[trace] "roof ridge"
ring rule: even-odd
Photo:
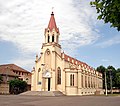
[[[0,65],[1,66],[11,65],[15,65],[13,63],[11,64],[4,64]]]
[[[89,66],[88,64],[77,59],[68,55],[64,53],[64,54],[70,58],[71,58],[85,65]],[[91,67],[92,66],[90,66],[90,67]]]
[[[10,69],[18,71],[16,70],[21,71],[22,71],[30,73],[30,72],[25,69],[24,69],[21,67],[15,64],[2,64],[4,65],[0,65],[1,67],[6,66],[10,67]]]

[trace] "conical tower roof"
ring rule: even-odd
[[[56,32],[59,33],[59,29],[57,27],[56,22],[54,17],[54,13],[52,12],[48,26],[48,27],[50,30],[51,32],[54,28]]]

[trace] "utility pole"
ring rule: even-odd
[[[107,97],[107,85],[106,74],[106,70],[105,73],[105,93]]]

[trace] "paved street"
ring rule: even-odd
[[[12,95],[0,95],[0,106],[120,106],[120,97],[112,97],[96,96],[71,96],[55,97],[46,97],[32,96],[28,96]]]

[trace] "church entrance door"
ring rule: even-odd
[[[50,78],[48,78],[48,91],[50,91]]]

